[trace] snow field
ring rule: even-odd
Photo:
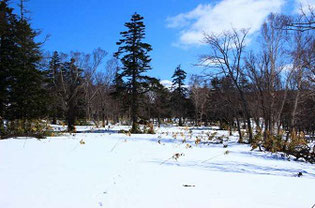
[[[237,144],[236,137],[231,136],[228,148],[223,148],[221,144],[195,144],[196,136],[200,137],[208,132],[218,131],[217,136],[223,135],[227,136],[227,132],[213,129],[188,129],[173,127],[164,127],[158,130],[156,135],[131,135],[119,134],[115,131],[126,127],[115,126],[109,131],[100,130],[95,133],[79,133],[71,135],[67,134],[57,137],[50,137],[44,140],[30,139],[12,139],[0,141],[0,208],[41,208],[70,207],[79,208],[108,207],[179,207],[254,207],[275,208],[283,207],[287,208],[310,207],[315,203],[315,166],[304,162],[289,161],[278,155],[254,151],[250,151],[250,146]],[[90,130],[90,127],[78,127],[80,131]],[[294,176],[299,172],[303,172],[302,178]],[[179,156],[176,161],[174,156],[177,152]],[[191,147],[187,148],[187,142]]]

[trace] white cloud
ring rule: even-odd
[[[200,4],[193,10],[187,13],[183,13],[178,15],[174,17],[170,17],[167,19],[168,23],[168,27],[174,28],[178,27],[182,27],[186,26],[191,23],[192,20],[195,20],[205,15],[207,15],[207,13],[211,8],[211,6],[209,5],[202,5]]]
[[[170,89],[172,85],[172,81],[168,80],[161,80],[160,83],[165,87],[169,89]]]
[[[263,22],[270,12],[279,12],[284,4],[285,0],[223,0],[214,5],[208,4],[201,4],[191,11],[186,13],[182,13],[167,19],[167,26],[171,28],[176,28],[180,29],[179,36],[179,44],[184,45],[201,45],[202,43],[204,33],[219,33],[230,30],[232,27],[236,29],[250,28],[249,34],[251,34],[258,30]]]
[[[292,71],[293,67],[294,67],[293,64],[286,64],[288,65],[284,65],[281,70],[283,72],[287,73],[291,71]]]

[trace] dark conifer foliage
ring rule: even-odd
[[[130,105],[130,101],[129,99],[125,99],[123,103],[119,102],[121,98],[127,98],[128,96],[128,92],[124,82],[121,75],[118,72],[119,69],[117,69],[113,82],[113,87],[114,89],[112,93],[111,91],[111,95],[116,102],[119,103],[120,111],[123,114],[128,111]]]
[[[48,84],[47,86],[51,99],[49,107],[49,115],[52,119],[52,124],[56,124],[57,122],[57,118],[63,118],[62,106],[62,102],[60,96],[58,88],[58,86],[60,83],[59,78],[60,80],[61,73],[60,75],[62,65],[60,57],[57,51],[56,50],[53,54],[49,63],[49,68],[47,74]]]
[[[150,64],[151,59],[148,53],[152,50],[151,45],[147,43],[143,42],[143,40],[145,37],[145,26],[143,22],[143,17],[136,13],[131,17],[130,22],[125,23],[127,30],[120,33],[122,37],[117,43],[119,47],[117,52],[115,53],[115,57],[120,58],[122,65],[120,72],[117,72],[116,80],[123,80],[125,89],[127,93],[130,104],[132,124],[131,132],[135,133],[140,132],[138,125],[139,113],[140,97],[147,91],[150,86],[150,83],[156,79],[142,74],[151,69]]]
[[[12,10],[8,6],[7,1],[1,1],[0,5],[1,9],[1,47],[0,53],[1,79],[1,114],[7,119],[11,121],[18,119],[21,119],[23,128],[26,128],[26,120],[35,119],[45,116],[45,113],[47,101],[47,92],[45,88],[44,72],[40,70],[39,64],[42,58],[42,55],[40,51],[40,43],[34,41],[38,34],[39,33],[32,29],[26,18],[18,17],[12,14]]]
[[[163,118],[171,118],[172,113],[171,102],[171,94],[169,90],[162,85],[160,84],[161,85],[157,85],[153,92],[154,94],[154,100],[152,117],[155,118],[157,118],[158,124],[160,126]]]
[[[186,101],[187,89],[185,86],[186,72],[182,69],[181,68],[180,64],[175,70],[173,75],[172,78],[173,78],[172,83],[172,102],[174,109],[175,115],[179,120],[179,126],[182,126],[183,124],[182,119],[185,111]]]
[[[172,77],[172,84],[173,92],[175,92],[178,96],[185,97],[187,92],[187,88],[185,86],[186,73],[181,67],[181,65],[178,65],[176,68]]]
[[[77,117],[84,112],[84,100],[83,102],[84,94],[84,89],[83,91],[84,81],[83,70],[75,65],[75,60],[72,58],[68,61],[61,62],[61,61],[57,52],[55,52],[51,58],[48,74],[49,84],[49,90],[51,93],[52,99],[50,105],[50,116],[52,117],[53,123],[56,122],[57,118],[62,118],[66,119],[68,127],[68,131],[74,131],[75,129],[74,125]]]
[[[286,30],[287,16],[270,14],[262,26],[260,37],[262,41],[256,52],[248,51],[245,43],[249,31],[233,29],[228,33],[205,35],[205,43],[211,48],[210,53],[201,57],[201,63],[211,71],[204,76],[192,75],[190,86],[186,88],[186,72],[178,65],[172,77],[172,88],[165,87],[156,79],[145,75],[150,69],[151,58],[149,54],[152,49],[151,45],[145,42],[145,26],[142,15],[135,13],[129,22],[125,23],[126,31],[120,32],[121,38],[117,43],[118,49],[113,58],[108,61],[106,66],[102,66],[103,60],[108,53],[99,47],[91,53],[73,52],[66,54],[55,52],[46,59],[41,52],[41,43],[34,41],[38,34],[31,26],[25,14],[25,0],[20,0],[20,11],[13,11],[7,0],[1,0],[0,6],[0,138],[15,136],[34,136],[34,131],[42,133],[36,125],[40,123],[46,131],[47,126],[42,125],[44,121],[54,124],[68,124],[68,131],[75,131],[75,124],[93,124],[98,127],[117,123],[132,124],[131,133],[142,133],[139,126],[153,122],[159,124],[176,122],[180,125],[218,125],[222,128],[230,131],[237,130],[239,135],[239,142],[250,142],[253,149],[257,148],[273,152],[280,151],[311,161],[309,156],[313,157],[306,140],[315,136],[314,120],[315,116],[314,56],[315,40],[314,31],[310,27],[305,30]],[[308,19],[306,13],[301,17],[303,21]],[[151,131],[153,133],[153,127],[150,123]],[[314,13],[310,13],[311,19]]]
[[[16,34],[15,29],[16,31],[17,17],[12,13],[13,9],[8,7],[8,2],[9,1],[5,0],[0,2],[0,129],[3,133],[4,127],[3,119],[5,118],[6,106],[8,105],[9,91],[9,77],[10,69],[15,67],[15,62],[13,59],[14,55],[16,52],[16,48],[15,44]]]
[[[16,67],[11,69],[11,70],[10,91],[9,101],[10,105],[8,111],[11,119],[29,119],[38,118],[45,114],[46,106],[46,91],[44,87],[44,73],[40,69],[39,64],[42,58],[42,55],[40,51],[40,44],[35,42],[34,38],[39,34],[33,30],[25,19],[20,19],[17,24],[17,40],[16,44],[19,46],[15,57],[16,59]]]

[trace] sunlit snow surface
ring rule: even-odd
[[[206,207],[218,208],[222,207],[277,208],[311,208],[315,203],[315,165],[303,162],[289,161],[278,154],[274,154],[252,151],[248,145],[241,145],[236,143],[236,137],[230,137],[228,148],[223,148],[222,144],[207,143],[206,136],[217,130],[216,136],[228,135],[226,131],[221,131],[214,128],[192,128],[164,127],[156,130],[158,134],[152,135],[127,135],[118,133],[118,129],[128,129],[128,127],[115,126],[110,129],[94,129],[90,127],[77,127],[79,133],[71,135],[67,134],[57,137],[50,137],[44,140],[18,138],[16,139],[0,140],[0,208],[80,208],[109,207],[117,208],[140,207],[178,208],[189,207],[195,208]],[[196,137],[201,138],[201,143],[196,145]],[[296,177],[298,172],[302,172],[302,177]],[[55,126],[56,129],[62,130],[62,127]],[[179,153],[177,160],[173,156]]]

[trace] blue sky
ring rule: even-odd
[[[235,27],[245,27],[250,26],[253,30],[251,34],[254,36],[267,14],[271,12],[278,12],[293,13],[298,4],[298,0],[183,0],[70,0],[30,0],[27,4],[27,9],[31,11],[32,27],[42,31],[41,40],[46,35],[50,35],[49,40],[42,46],[46,50],[53,51],[55,50],[64,52],[75,51],[91,52],[95,48],[100,47],[109,52],[109,56],[117,50],[116,42],[120,38],[119,33],[124,30],[124,23],[129,20],[133,13],[137,12],[143,16],[146,27],[147,37],[146,41],[152,45],[153,49],[151,54],[152,60],[151,65],[153,69],[148,73],[163,80],[170,79],[177,65],[181,64],[188,74],[199,73],[203,70],[194,66],[198,61],[198,57],[207,51],[207,47],[200,42],[200,36],[204,31],[209,32],[218,32],[232,26]],[[315,4],[314,0],[302,0],[302,4],[308,3]]]

